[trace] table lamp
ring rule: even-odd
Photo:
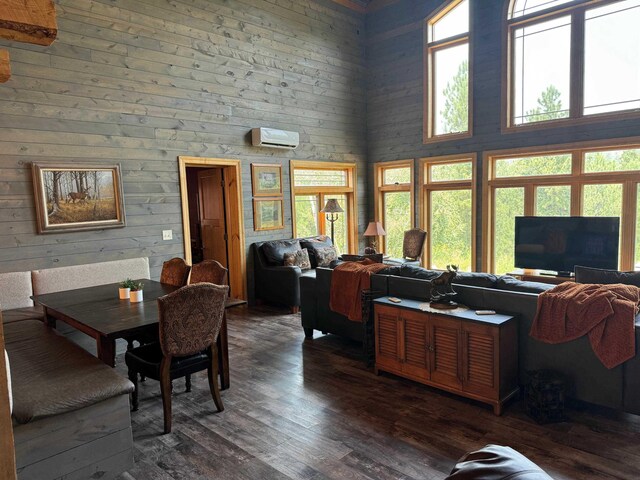
[[[337,199],[328,199],[325,206],[320,212],[326,214],[326,221],[330,222],[331,228],[331,235],[332,244],[336,245],[335,244],[334,237],[334,223],[337,221],[339,213],[343,213],[344,211],[340,206]]]
[[[386,233],[382,226],[380,222],[374,221],[376,222],[369,222],[368,226],[363,235],[366,237],[370,237],[369,244],[370,242],[370,246],[365,248],[365,254],[376,254],[376,237],[386,235]]]

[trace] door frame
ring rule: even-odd
[[[178,156],[181,205],[185,259],[188,264],[192,264],[191,243],[189,216],[189,206],[187,186],[187,176],[186,171],[187,167],[204,168],[223,168],[227,187],[225,191],[227,232],[228,240],[229,282],[235,298],[246,299],[246,259],[242,183],[242,169],[241,160],[183,156]]]

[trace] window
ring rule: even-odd
[[[483,234],[485,248],[483,269],[500,274],[512,272],[514,268],[514,217],[519,216],[621,216],[620,269],[640,268],[640,244],[636,231],[640,232],[638,217],[640,178],[640,149],[636,146],[602,148],[581,148],[510,155],[509,153],[489,154],[485,163],[487,186],[484,214],[487,220]]]
[[[640,31],[637,27],[640,22],[640,2],[633,0],[580,2],[576,0],[511,0],[508,23],[509,37],[509,94],[507,126],[514,127],[562,119],[584,119],[595,115],[624,111],[640,113]]]
[[[421,188],[420,204],[421,208],[421,225],[428,233],[426,255],[424,262],[428,269],[445,269],[447,264],[457,264],[462,272],[475,270],[475,243],[474,239],[475,223],[475,155],[426,158],[420,160]]]
[[[356,164],[325,162],[299,161],[292,160],[291,165],[291,181],[293,220],[293,237],[306,237],[324,234],[330,236],[331,226],[321,211],[329,199],[336,199],[340,206],[344,209],[344,213],[338,214],[338,218],[334,225],[334,241],[339,253],[357,253],[357,227],[355,197],[356,191]]]
[[[403,246],[404,232],[412,228],[414,223],[413,194],[413,160],[379,163],[375,164],[375,183],[376,187],[375,208],[375,220],[381,222],[387,234],[380,239],[380,250],[394,258],[401,258],[403,253]]]
[[[425,77],[426,90],[425,95],[426,101],[425,126],[426,140],[431,138],[470,134],[470,100],[469,77],[470,73],[469,60],[469,0],[457,0],[450,3],[427,20],[427,35]]]

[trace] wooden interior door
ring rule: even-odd
[[[431,380],[436,383],[452,388],[461,389],[462,385],[461,364],[462,360],[460,347],[461,325],[460,321],[450,318],[431,315],[429,318],[431,345],[432,349],[431,354]]]
[[[198,173],[199,215],[203,256],[203,260],[216,260],[228,269],[226,220],[225,215],[225,201],[223,171],[221,167],[212,169],[201,169]]]

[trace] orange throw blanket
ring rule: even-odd
[[[565,282],[539,295],[536,315],[529,335],[544,342],[553,344],[567,342],[587,334],[594,352],[603,364],[610,369],[634,357],[635,353],[635,319],[640,301],[640,287],[620,284],[605,285],[595,284],[578,284],[571,282]]]
[[[375,263],[368,258],[363,261],[355,262],[346,262],[339,265],[333,270],[332,274],[330,296],[330,307],[332,311],[339,313],[345,316],[350,320],[360,322],[362,321],[362,305],[361,292],[370,288],[370,276],[389,266],[381,263]]]

